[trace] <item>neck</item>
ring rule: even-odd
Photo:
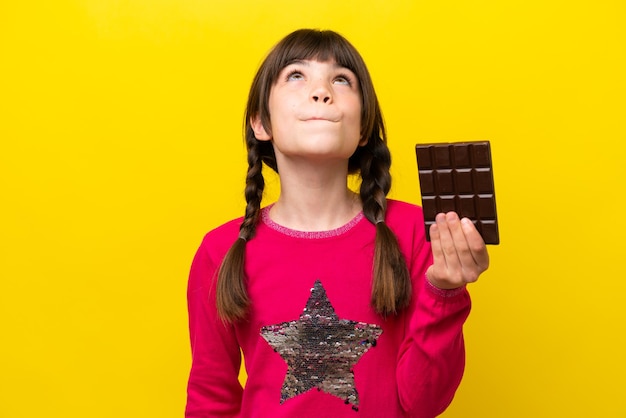
[[[330,167],[308,166],[300,164],[292,169],[285,167],[280,167],[281,190],[280,197],[270,211],[270,217],[274,222],[291,229],[303,231],[325,231],[338,228],[346,224],[363,209],[358,195],[351,191],[347,185],[347,167],[343,165],[339,167]]]

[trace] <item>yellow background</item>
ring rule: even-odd
[[[465,379],[445,417],[626,417],[624,222],[626,111],[625,3],[621,0],[333,1],[70,0],[25,2],[2,0],[0,12],[0,418],[45,417],[182,417],[190,356],[186,324],[186,277],[191,259],[205,231],[242,213],[242,189],[245,167],[241,135],[242,115],[251,78],[267,50],[282,36],[299,27],[332,28],[344,34],[357,46],[370,66],[386,119],[394,160],[392,197],[419,203],[419,193],[413,147],[416,142],[489,139],[492,143],[502,245],[491,248],[492,268],[471,288],[475,307],[466,327],[468,363]],[[276,179],[270,181],[269,202],[276,193]]]

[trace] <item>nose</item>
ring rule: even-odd
[[[311,92],[311,99],[315,102],[330,103],[332,100],[332,94],[330,89],[325,83],[320,81],[314,86]]]
[[[328,103],[330,100],[330,96],[328,95],[313,95],[312,98],[315,102],[319,102]]]

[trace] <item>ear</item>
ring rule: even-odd
[[[363,146],[367,145],[367,144],[369,141],[370,140],[366,137],[363,137],[359,142],[358,146]]]
[[[266,131],[260,118],[258,115],[257,115],[250,118],[250,123],[254,133],[255,138],[260,141],[267,141],[272,139],[270,135]]]

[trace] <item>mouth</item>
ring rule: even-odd
[[[311,117],[303,119],[303,121],[308,122],[320,121],[333,122],[337,122],[337,120],[333,118],[323,117]]]

